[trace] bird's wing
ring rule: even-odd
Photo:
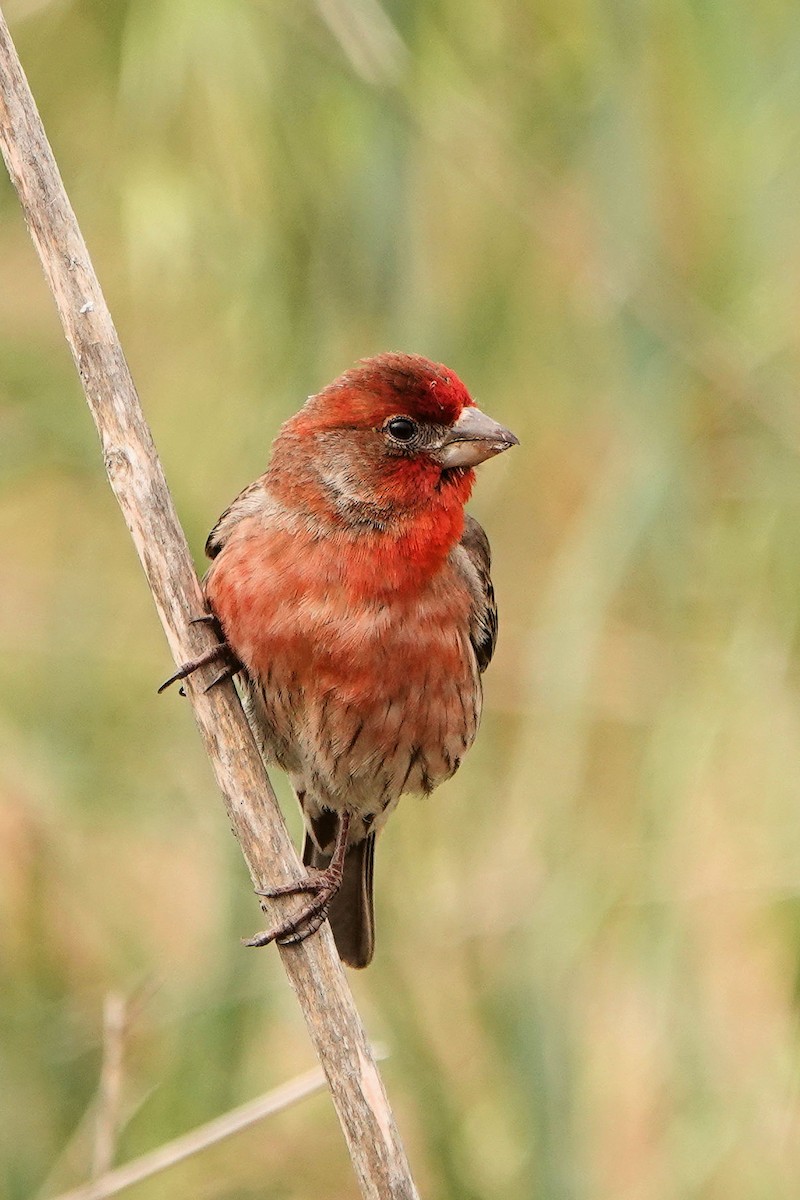
[[[265,486],[263,477],[256,480],[243,490],[221,515],[208,537],[205,546],[205,552],[208,558],[214,559],[224,547],[234,529],[240,521],[261,511],[265,505]]]
[[[470,640],[476,655],[479,671],[484,672],[490,662],[496,645],[498,625],[497,608],[490,574],[491,554],[488,538],[480,524],[471,515],[466,515],[464,532],[459,546],[466,556],[470,568],[468,581],[472,595],[472,606],[470,624]]]

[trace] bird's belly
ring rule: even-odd
[[[206,588],[230,645],[247,670],[247,699],[257,736],[267,757],[287,769],[298,791],[307,791],[326,807],[346,806],[380,815],[404,792],[427,792],[454,773],[476,733],[482,695],[475,657],[469,639],[470,595],[448,563],[433,577],[403,589],[385,585],[376,572],[371,590],[353,584],[330,545],[318,544],[314,556],[279,556],[273,542],[250,540],[228,547],[213,565]]]
[[[289,772],[297,789],[308,792],[324,807],[347,807],[376,819],[388,812],[403,792],[428,792],[453,774],[475,737],[479,718],[481,691],[474,658],[466,632],[450,619],[398,624],[372,613],[354,618],[351,612],[336,629],[329,626],[325,633],[298,627],[292,639],[276,642],[260,669],[250,671],[250,703],[267,753]]]

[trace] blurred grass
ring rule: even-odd
[[[473,507],[492,535],[502,627],[481,737],[458,777],[429,801],[406,800],[379,847],[377,961],[352,981],[371,1030],[392,1048],[386,1072],[424,1194],[454,1200],[789,1200],[800,1171],[798,1041],[800,823],[798,366],[800,18],[788,0],[619,4],[332,0],[286,5],[248,0],[11,0],[4,6],[120,330],[198,562],[206,530],[237,490],[262,470],[277,423],[355,358],[387,348],[412,349],[451,363],[490,412],[516,429],[523,447],[483,471]],[[140,1152],[308,1067],[310,1050],[275,957],[238,948],[260,918],[187,712],[176,697],[154,697],[170,662],[140,572],[105,482],[93,431],[9,184],[0,180],[0,523],[3,555],[0,745],[0,1118],[3,1194],[15,1200],[75,1184],[88,1170],[104,994],[148,992],[129,1035],[121,1158]],[[318,1097],[136,1189],[136,1197],[350,1197],[354,1184],[329,1104]]]

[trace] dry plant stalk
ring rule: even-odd
[[[205,609],[201,588],[123,352],[4,18],[0,10],[0,147],[40,258],[100,436],[107,473],[139,555],[173,655],[179,664],[212,648],[214,636],[203,626],[188,623]],[[296,993],[334,1100],[363,1196],[375,1200],[415,1200],[417,1193],[375,1060],[326,924],[315,936],[298,945],[279,948],[284,967]],[[298,878],[302,871],[233,685],[229,682],[203,693],[210,674],[206,670],[186,688],[236,836],[256,887],[288,883]],[[269,919],[281,917],[281,901],[270,903]]]
[[[261,1120],[285,1109],[325,1086],[325,1078],[320,1068],[316,1068],[272,1090],[173,1140],[114,1169],[110,1169],[88,1184],[59,1195],[55,1200],[104,1200],[164,1171]]]
[[[120,1107],[122,1092],[124,1049],[127,1022],[127,1003],[125,997],[113,990],[106,996],[103,1009],[103,1048],[91,1172],[93,1180],[110,1170],[114,1160],[120,1119]]]

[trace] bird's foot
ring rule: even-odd
[[[221,642],[198,657],[184,664],[158,688],[158,694],[162,693],[175,682],[185,679],[199,669],[216,662],[224,661],[223,670],[204,688],[206,692],[218,684],[233,677],[241,669],[242,665],[223,636],[216,617],[212,614],[204,614],[191,620],[189,624],[208,623],[218,634]]]
[[[305,879],[291,884],[256,890],[257,895],[270,898],[311,893],[311,898],[299,911],[273,927],[248,939],[243,939],[243,945],[250,947],[262,947],[274,941],[281,945],[295,944],[304,940],[316,931],[326,919],[329,905],[341,886],[343,870],[332,863],[327,869],[312,873]]]
[[[347,810],[339,816],[336,840],[329,865],[323,870],[314,869],[307,874],[306,878],[295,883],[256,890],[256,894],[269,898],[306,893],[310,893],[311,898],[301,909],[270,929],[242,941],[247,947],[261,947],[274,941],[283,946],[301,942],[318,930],[326,919],[330,903],[341,887],[351,819],[351,814]]]

